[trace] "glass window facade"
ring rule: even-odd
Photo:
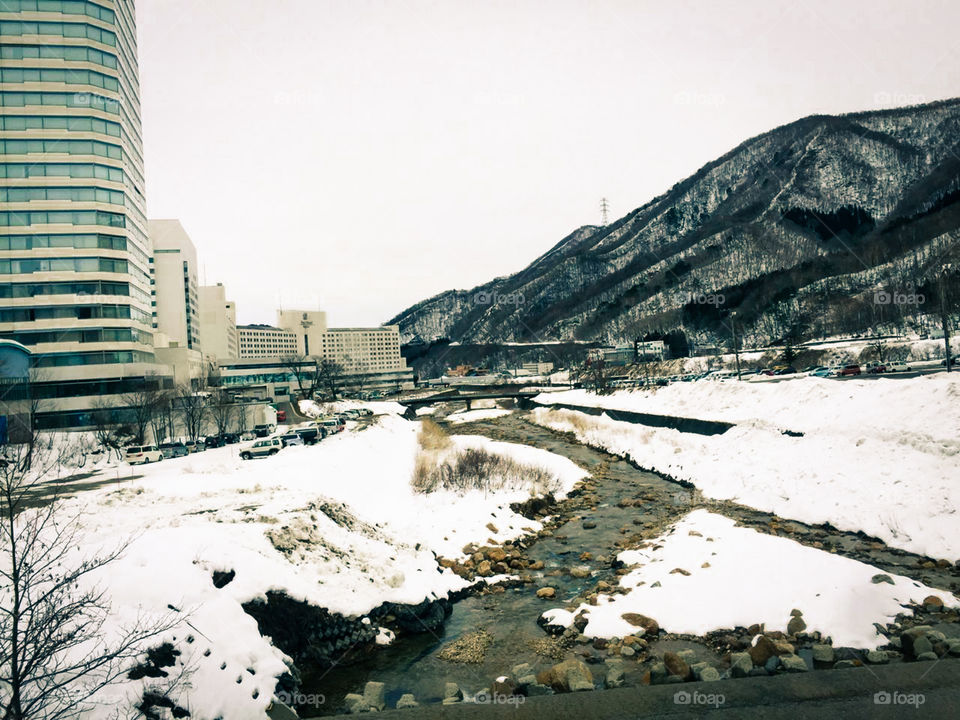
[[[0,337],[11,338],[40,350],[34,357],[37,367],[78,368],[77,373],[59,372],[48,397],[77,397],[100,394],[114,385],[76,384],[89,377],[88,366],[154,362],[151,346],[153,317],[150,294],[150,245],[147,237],[134,0],[115,0],[111,3],[83,0],[0,0],[0,237]],[[83,413],[43,413],[48,427],[70,427],[82,420]],[[100,343],[78,353],[74,343]]]

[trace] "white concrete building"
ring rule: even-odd
[[[238,334],[236,322],[236,304],[227,300],[224,286],[219,283],[213,286],[200,286],[199,291],[199,324],[204,354],[217,360],[226,359],[236,359],[240,357]]]
[[[183,347],[198,351],[202,349],[200,334],[197,256],[195,247],[179,221],[174,219],[148,220],[148,231],[153,248],[155,327],[161,336],[155,343],[155,347]]]
[[[239,353],[239,358],[281,358],[300,354],[297,336],[291,331],[267,325],[257,324],[237,326],[237,330]]]
[[[321,356],[340,364],[346,373],[375,373],[397,371],[406,369],[406,361],[400,356],[399,329],[396,325],[370,328],[330,328],[323,334]]]
[[[320,311],[285,310],[277,310],[277,326],[293,333],[297,340],[297,354],[308,356],[321,355],[323,347],[323,341],[327,328],[326,312]]]

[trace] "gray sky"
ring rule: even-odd
[[[326,309],[332,326],[379,324],[413,303],[449,288],[465,288],[516,271],[580,225],[599,223],[599,198],[609,198],[612,218],[620,217],[749,137],[811,113],[835,113],[926,102],[960,95],[960,4],[954,0],[897,1],[877,0],[546,1],[190,0],[138,0],[138,20],[149,216],[179,218],[197,246],[206,283],[223,282],[238,306],[239,322],[273,322],[276,306]]]

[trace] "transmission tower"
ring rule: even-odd
[[[602,198],[600,204],[602,226],[608,226],[608,216],[609,206],[608,202],[606,198]]]

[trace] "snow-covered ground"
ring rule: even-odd
[[[561,609],[545,612],[549,622],[569,626],[577,613],[586,611],[589,621],[583,632],[590,637],[622,637],[641,632],[621,616],[628,613],[638,613],[654,619],[669,632],[701,635],[714,630],[763,623],[767,631],[786,631],[792,609],[800,610],[808,632],[819,631],[836,645],[870,650],[888,642],[872,624],[892,622],[906,602],[922,603],[930,594],[938,597],[949,607],[958,603],[949,593],[930,588],[906,577],[886,574],[892,583],[872,581],[881,571],[867,564],[799,544],[795,541],[736,526],[731,519],[701,509],[691,512],[643,549],[622,552],[618,559],[635,568],[620,581],[630,591],[624,595],[600,595],[596,606],[585,604],[572,612]]]
[[[455,412],[451,414],[444,419],[451,424],[461,424],[510,415],[512,410],[496,408],[484,408],[472,410]]]
[[[828,522],[844,530],[861,530],[907,551],[954,560],[960,556],[960,375],[937,374],[908,379],[853,380],[840,382],[816,378],[761,385],[733,382],[677,383],[655,391],[620,392],[606,397],[575,391],[538,396],[540,403],[565,403],[731,422],[737,425],[721,435],[705,436],[643,426],[567,411],[538,408],[533,415],[535,421],[558,430],[575,432],[581,441],[630,458],[642,466],[692,482],[709,498],[726,499],[808,523]],[[802,437],[785,436],[784,429],[805,433]]]
[[[298,402],[298,408],[303,415],[314,418],[337,412],[342,412],[349,409],[368,409],[375,415],[393,414],[402,415],[406,408],[398,403],[391,401],[362,401],[346,400],[327,403],[319,403],[313,400],[303,399]]]
[[[277,675],[286,670],[282,653],[259,635],[255,621],[243,612],[241,604],[275,590],[345,615],[360,615],[385,602],[416,603],[463,587],[466,581],[447,570],[440,571],[434,554],[459,557],[465,544],[507,540],[541,526],[510,511],[509,504],[527,498],[527,491],[416,494],[411,487],[419,424],[387,414],[363,432],[337,435],[311,447],[291,447],[270,458],[242,462],[236,445],[136,468],[144,476],[89,492],[66,502],[67,511],[84,507],[83,548],[112,547],[124,538],[134,538],[124,555],[95,578],[109,594],[117,623],[141,613],[156,617],[173,607],[180,624],[171,634],[190,673],[189,685],[175,692],[196,717],[263,718]],[[457,446],[479,447],[548,469],[566,492],[586,474],[569,460],[541,450],[474,437],[454,438]],[[111,700],[101,716],[113,712],[118,693],[134,700],[147,681],[131,681],[104,691]],[[214,588],[210,575],[216,570],[237,572],[234,580],[221,589]]]

